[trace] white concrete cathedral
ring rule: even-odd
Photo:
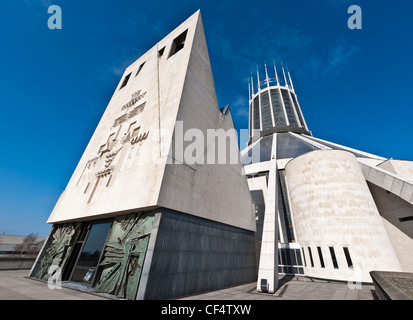
[[[283,76],[280,80],[274,63],[274,78],[269,78],[266,65],[264,81],[251,79],[249,104],[250,112],[248,147],[240,153],[230,107],[219,108],[200,11],[198,11],[150,49],[126,69],[66,188],[62,193],[48,221],[53,227],[29,275],[44,281],[59,281],[67,286],[129,299],[168,299],[257,281],[257,290],[271,293],[277,290],[279,273],[348,281],[371,282],[369,272],[374,270],[413,271],[413,257],[410,253],[413,243],[413,162],[387,159],[313,137],[306,123],[293,86],[290,74],[282,68]]]
[[[384,158],[313,137],[308,128],[298,102],[289,71],[287,76],[282,66],[283,80],[279,78],[274,64],[274,77],[270,78],[265,64],[265,79],[260,82],[258,71],[256,83],[251,76],[249,105],[250,109],[249,127],[250,137],[247,148],[242,151],[242,157],[252,197],[256,205],[257,241],[261,243],[257,290],[273,292],[278,288],[278,273],[304,275],[318,278],[359,282],[372,282],[369,272],[377,270],[413,272],[413,257],[410,253],[413,241],[413,162]]]
[[[51,233],[31,272],[31,276],[43,280],[59,278],[68,285],[84,286],[96,292],[106,293],[129,299],[166,299],[256,281],[255,226],[254,207],[243,171],[238,144],[232,144],[224,154],[214,154],[219,147],[218,133],[225,132],[225,138],[237,139],[229,107],[219,109],[200,12],[198,11],[160,41],[126,69],[99,123],[66,188],[61,195],[48,221],[53,224]],[[204,159],[219,161],[212,164]]]

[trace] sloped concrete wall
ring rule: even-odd
[[[393,246],[397,255],[403,271],[406,272],[413,272],[413,255],[411,253],[413,245],[413,220],[403,221],[403,218],[413,216],[413,206],[399,197],[371,183],[367,183],[371,192],[381,216],[383,218],[383,222]]]

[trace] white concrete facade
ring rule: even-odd
[[[268,180],[268,186],[265,207],[265,213],[262,234],[259,269],[258,273],[257,290],[266,292],[273,293],[277,290],[278,286],[278,216],[279,218],[278,209],[277,186],[277,163],[275,151],[276,149],[276,139],[273,140],[270,169]]]
[[[306,275],[321,278],[367,282],[371,281],[369,272],[373,270],[384,270],[401,271],[401,268],[381,218],[355,156],[349,152],[336,150],[314,151],[298,157],[287,164],[286,169],[286,174],[291,203],[291,207],[294,214],[295,227],[300,244],[303,248],[311,248],[314,267],[305,267]],[[349,250],[352,266],[349,266],[344,253],[344,247]],[[334,267],[330,247],[334,248],[334,255],[339,267]],[[311,259],[307,250],[305,249],[307,265]]]
[[[250,123],[250,138],[247,147],[241,153],[252,197],[256,204],[257,240],[262,244],[259,265],[260,274],[269,273],[275,261],[274,256],[278,254],[278,273],[301,274],[313,277],[358,282],[372,282],[369,271],[380,270],[413,272],[413,257],[408,253],[413,243],[413,161],[388,159],[312,136],[304,119],[293,88],[284,76],[285,86],[281,85],[276,73],[276,79],[269,79],[266,72],[266,79],[254,86],[255,81],[251,77],[249,92]],[[278,247],[271,256],[266,242],[272,237],[265,233],[266,214],[270,220],[274,209],[278,216],[277,229]],[[268,156],[269,150],[275,155],[276,167]],[[269,139],[274,139],[272,149],[268,145]],[[279,200],[274,204],[274,189]],[[262,159],[254,159],[254,153],[260,155]],[[277,176],[275,189],[271,184]],[[261,286],[259,275],[257,290]],[[279,90],[285,90],[283,97]]]
[[[219,110],[200,12],[199,10],[127,68],[67,186],[61,195],[47,223],[57,223],[105,218],[158,207],[163,207],[253,231],[255,227],[253,208],[246,179],[242,174],[241,162],[230,163],[230,153],[225,156],[225,164],[186,163],[181,153],[174,149],[176,140],[185,137],[175,137],[174,127],[180,123],[184,133],[193,127],[207,137],[207,130],[234,129],[230,110],[224,113]],[[208,148],[210,141],[205,141],[205,154],[213,152],[215,148]],[[183,150],[193,142],[184,138]],[[183,41],[183,48],[175,53],[174,48]]]

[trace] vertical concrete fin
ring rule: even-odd
[[[268,186],[267,197],[265,203],[265,210],[263,230],[258,276],[257,289],[259,291],[273,293],[277,290],[278,286],[278,191],[278,177],[276,151],[277,134],[274,134],[272,148],[272,152],[269,176],[268,181]]]

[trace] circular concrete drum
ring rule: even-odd
[[[373,270],[401,270],[393,248],[388,238],[382,221],[362,172],[356,158],[352,153],[336,150],[319,150],[302,155],[289,162],[286,167],[286,176],[292,211],[294,218],[297,240],[302,247],[306,263],[306,275],[321,278],[350,281],[372,282],[369,272]]]

